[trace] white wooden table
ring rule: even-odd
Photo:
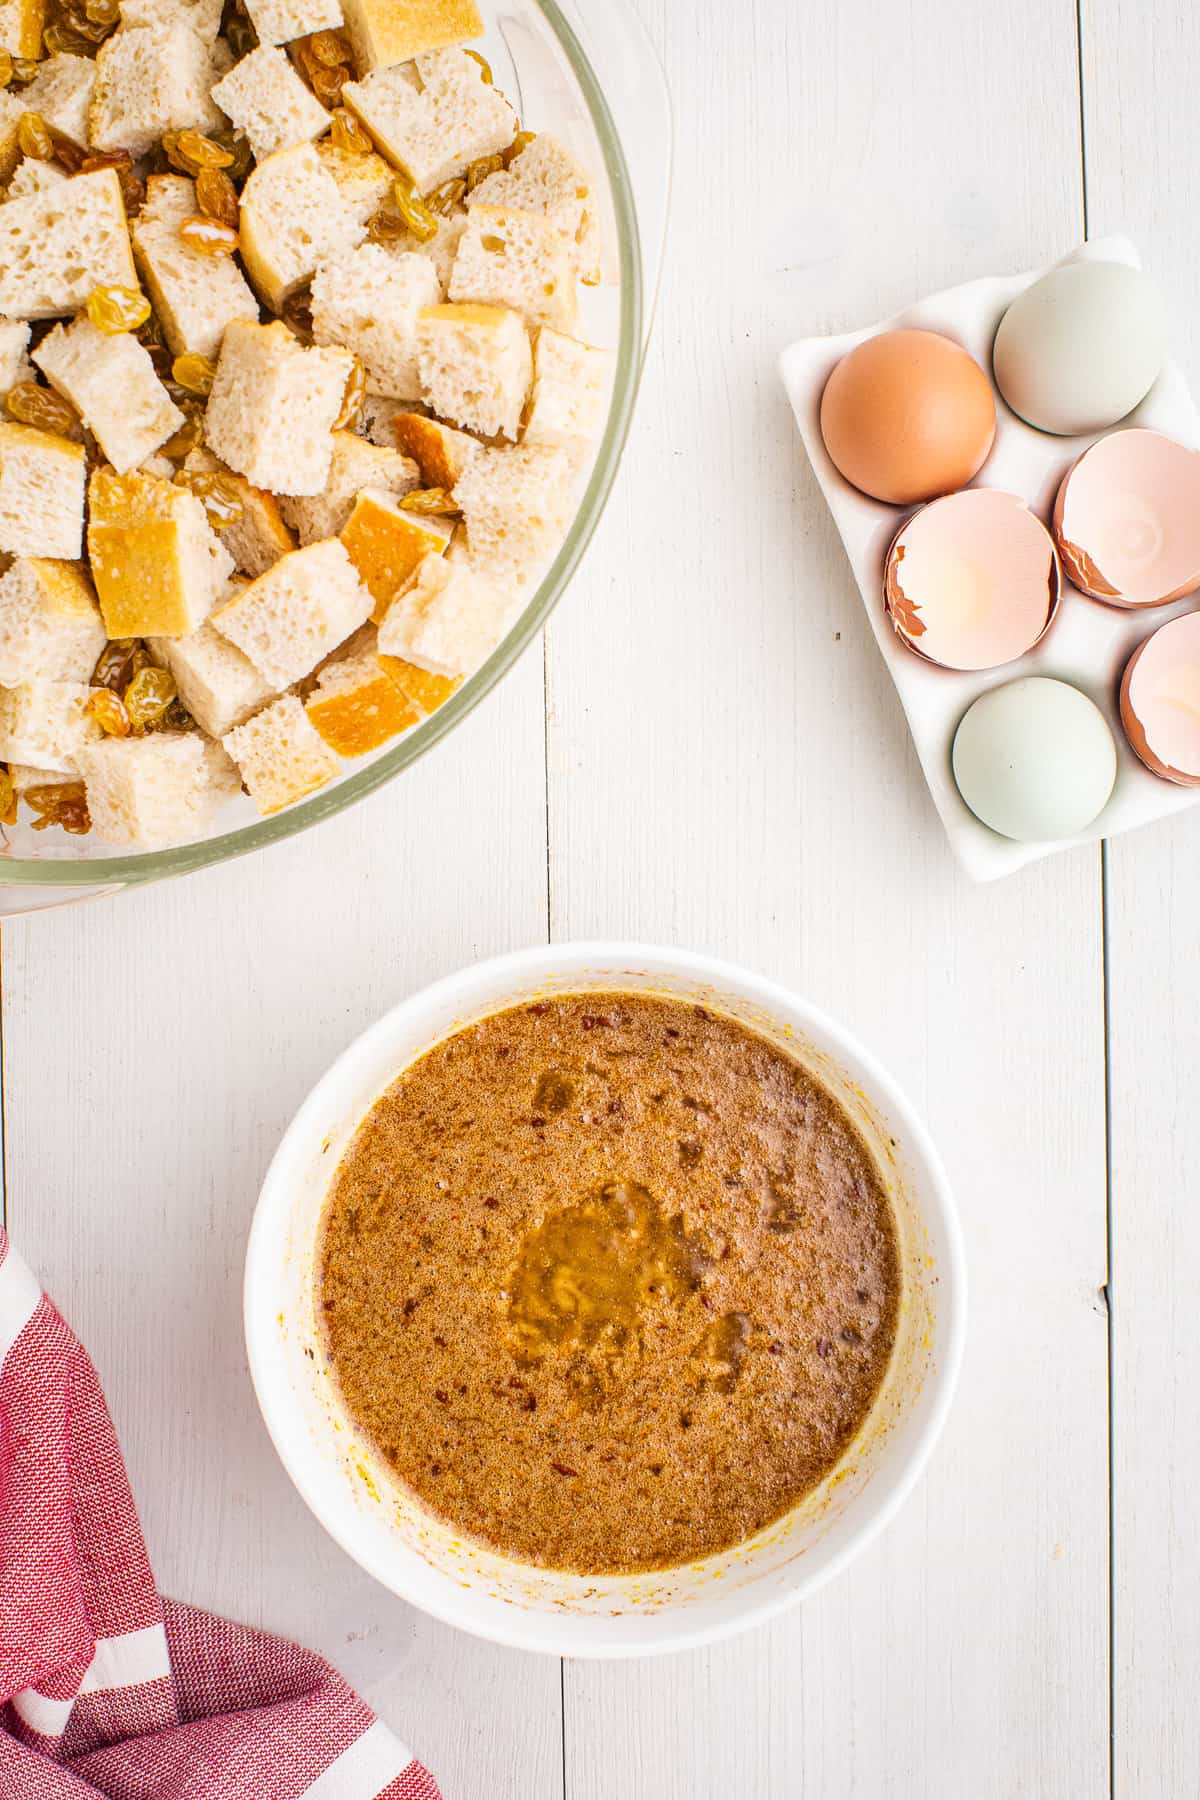
[[[989,1800],[1193,1796],[1200,1785],[1200,1535],[1196,1530],[1200,1261],[1200,815],[1046,863],[993,888],[971,888],[952,864],[774,373],[776,352],[794,334],[860,324],[946,283],[1048,260],[1091,233],[1128,229],[1167,288],[1178,354],[1199,380],[1200,14],[1176,0],[872,0],[643,0],[676,97],[679,164],[667,276],[634,435],[605,522],[547,637],[459,733],[392,789],[313,835],[178,884],[5,927],[3,1036],[8,1224],[94,1353],[116,1414],[160,1581],[167,1591],[295,1635],[326,1652],[429,1761],[450,1799]],[[242,1350],[239,1288],[244,1239],[261,1175],[285,1121],[334,1053],[390,1003],[461,962],[545,936],[676,941],[752,963],[831,1009],[885,1058],[926,1114],[961,1198],[974,1284],[968,1355],[952,1423],[917,1496],[854,1570],[786,1620],[709,1652],[610,1668],[513,1655],[435,1625],[362,1577],[312,1522],[273,1456],[253,1403]]]

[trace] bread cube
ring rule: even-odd
[[[394,450],[399,448],[393,424],[399,402],[393,397],[372,392],[368,390],[363,399],[363,404],[356,429],[368,441],[377,447]]]
[[[19,380],[22,362],[30,340],[30,325],[25,322],[0,319],[0,391],[6,392]]]
[[[339,756],[353,758],[370,753],[418,721],[420,715],[399,684],[390,678],[377,654],[375,629],[368,625],[343,650],[322,668],[315,689],[305,702],[306,715],[321,737]]]
[[[21,556],[78,560],[82,553],[84,492],[87,462],[82,445],[51,433],[16,423],[0,425],[0,550]]]
[[[576,454],[596,439],[603,424],[613,361],[610,352],[588,346],[545,326],[533,337],[533,383],[522,435],[523,443],[560,445]]]
[[[424,557],[410,586],[393,601],[378,628],[379,653],[409,661],[430,674],[446,677],[466,676],[479,666],[503,636],[515,612],[513,600],[476,571],[469,560],[452,561],[435,554]]]
[[[333,450],[327,482],[321,494],[307,499],[285,499],[280,503],[284,518],[295,531],[302,545],[337,536],[350,518],[358,493],[366,487],[398,498],[420,484],[416,464],[397,451],[380,447],[348,430],[333,433]]]
[[[472,208],[451,269],[448,293],[451,301],[473,301],[506,306],[522,314],[532,323],[567,330],[574,324],[577,311],[577,288],[570,248],[545,215],[522,210],[478,205]]]
[[[96,80],[90,108],[89,123],[92,146],[100,150],[128,149],[135,158],[147,155],[167,130],[189,128],[208,133],[225,122],[210,96],[212,72],[209,48],[186,22],[160,28],[121,29],[101,45],[96,58]]]
[[[22,156],[18,136],[20,121],[26,109],[10,87],[0,91],[0,181],[7,181],[20,163]],[[5,0],[0,0],[0,18],[3,14]],[[8,198],[17,197],[10,194]]]
[[[81,564],[41,558],[17,558],[0,580],[0,685],[12,687],[24,681],[89,682],[105,643],[106,633],[93,590]]]
[[[238,129],[245,132],[257,161],[277,151],[318,138],[330,126],[330,116],[293,68],[283,51],[264,43],[241,59],[212,89],[212,98]]]
[[[426,717],[439,708],[462,684],[462,677],[449,677],[433,674],[402,658],[380,653],[379,662],[391,679],[401,690],[406,700],[414,709],[420,718]]]
[[[363,154],[343,148],[326,138],[316,144],[317,155],[322,166],[335,182],[344,215],[352,220],[359,229],[359,242],[372,216],[390,197],[396,172],[375,152]]]
[[[92,688],[84,683],[69,681],[33,680],[0,689],[0,762],[28,764],[45,771],[77,773],[79,753],[102,737],[102,730],[86,709]]]
[[[46,0],[3,0],[0,4],[0,45],[12,55],[32,59],[39,57],[42,51],[42,34],[47,12]]]
[[[353,361],[349,352],[330,348],[305,348],[279,320],[265,326],[235,320],[225,332],[205,422],[205,435],[211,451],[256,486],[283,495],[319,495],[327,483],[333,451],[332,428],[341,408]]]
[[[518,313],[503,308],[471,303],[445,303],[424,308],[418,316],[417,357],[422,398],[439,416],[488,436],[517,437],[533,370],[529,336]]]
[[[197,839],[207,830],[220,807],[241,789],[234,765],[220,746],[206,741],[199,734],[158,732],[141,737],[107,738],[79,752],[77,761],[84,779],[93,829],[98,837],[116,846],[145,849]]]
[[[121,29],[127,31],[139,28],[149,28],[161,31],[181,23],[187,24],[206,45],[212,46],[219,35],[225,0],[121,0]]]
[[[464,43],[483,34],[483,22],[474,0],[343,0],[343,16],[359,70],[364,73],[409,61],[426,52]]]
[[[7,197],[11,201],[31,195],[44,193],[55,187],[60,187],[70,179],[65,170],[53,163],[42,162],[34,158],[24,157],[18,164],[8,184]]]
[[[120,474],[134,468],[178,431],[186,417],[171,399],[157,375],[147,348],[130,332],[107,333],[97,328],[86,314],[80,314],[68,329],[58,324],[33,352],[32,360],[58,392],[74,406],[97,439],[107,459]]]
[[[26,764],[10,763],[9,774],[16,795],[22,796],[32,788],[60,786],[78,782],[78,770],[46,770]]]
[[[224,737],[224,746],[238,767],[245,784],[262,814],[271,814],[317,790],[338,774],[340,766],[335,753],[327,746],[310,721],[300,700],[287,694]]]
[[[444,554],[452,536],[452,526],[442,518],[409,514],[387,494],[369,488],[358,494],[351,514],[339,535],[374,603],[373,619],[378,622],[401,589],[410,581],[426,554]]]
[[[363,80],[344,84],[342,102],[356,114],[384,156],[404,170],[422,195],[464,172],[471,161],[506,150],[520,127],[515,110],[497,88],[484,81],[481,65],[462,50],[449,47],[420,55],[415,62],[377,68]]]
[[[216,630],[208,620],[197,631],[185,637],[148,639],[150,652],[168,668],[175,681],[181,699],[188,712],[211,737],[220,738],[272,700],[277,690],[264,680],[246,656]]]
[[[304,677],[369,619],[373,605],[343,544],[330,539],[287,554],[265,574],[243,588],[213,614],[214,627],[248,657],[263,678],[278,691]]]
[[[261,45],[278,45],[322,30],[339,28],[343,22],[339,0],[247,0],[247,10]]]
[[[390,256],[413,254],[425,257],[434,267],[440,286],[439,299],[445,298],[458,248],[468,223],[468,215],[463,211],[446,216],[438,215],[436,229],[433,238],[422,240],[409,233],[395,239],[389,239],[383,247]]]
[[[232,523],[217,531],[217,535],[232,557],[238,570],[253,578],[266,572],[280,557],[296,547],[296,540],[284,521],[278,500],[273,494],[254,486],[243,477],[229,470],[207,450],[198,446],[189,453],[183,465],[184,474],[220,473],[236,492],[242,506],[241,514]]]
[[[0,205],[0,316],[39,319],[80,311],[96,285],[137,287],[119,178],[112,168],[77,175],[65,183]]]
[[[88,548],[93,577],[109,637],[177,637],[197,630],[225,589],[233,567],[232,559],[210,529],[202,504],[190,490],[144,472],[119,474],[104,466],[93,473],[89,488]]]
[[[287,298],[313,275],[319,264],[351,250],[365,237],[365,224],[343,200],[339,186],[312,144],[305,143],[267,156],[250,174],[241,193],[241,251],[249,276],[259,294],[277,314]]]
[[[393,428],[398,446],[415,460],[420,469],[423,482],[426,486],[451,489],[482,447],[476,439],[437,420],[417,413],[401,412],[393,419]]]
[[[339,344],[351,349],[365,365],[367,380],[375,389],[404,399],[415,399],[420,393],[416,349],[417,316],[423,307],[440,302],[441,288],[432,262],[419,255],[390,256],[381,246],[366,244],[320,265],[312,282],[313,339],[319,344]]]
[[[507,166],[485,177],[466,198],[467,207],[496,206],[521,209],[543,214],[567,244],[577,276],[592,285],[600,280],[599,234],[593,210],[589,177],[565,148],[553,137],[540,133]]]
[[[22,95],[23,106],[42,117],[46,123],[82,147],[89,146],[89,111],[96,78],[96,64],[92,58],[68,53],[60,53],[50,57],[41,64],[35,79],[24,88]]]
[[[572,457],[559,447],[539,446],[484,449],[455,484],[454,496],[462,511],[472,562],[506,591],[520,594],[526,591],[559,545],[570,514],[574,473]]]
[[[193,181],[181,175],[161,175],[148,178],[146,203],[132,226],[133,250],[167,342],[174,356],[192,352],[216,360],[226,327],[237,318],[257,323],[260,308],[253,292],[232,257],[208,255],[189,246],[179,234],[182,221],[199,213]]]

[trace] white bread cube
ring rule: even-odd
[[[60,53],[50,57],[41,64],[35,79],[24,88],[22,97],[25,107],[41,116],[48,124],[82,147],[89,145],[89,111],[96,78],[96,64],[92,58],[68,53]]]
[[[593,284],[600,279],[598,229],[594,215],[589,177],[560,142],[541,132],[506,167],[485,177],[465,199],[469,209],[479,205],[516,208],[544,214],[567,244],[578,277]]]
[[[0,390],[5,392],[19,381],[22,362],[30,340],[30,325],[23,321],[0,319]]]
[[[43,162],[35,158],[24,157],[17,166],[8,184],[7,199],[14,200],[44,192],[64,184],[70,179],[65,170],[54,163]]]
[[[420,484],[416,464],[398,451],[378,446],[348,430],[333,433],[333,450],[327,482],[321,494],[305,499],[282,499],[281,508],[284,518],[295,531],[302,546],[337,536],[349,519],[358,493],[366,487],[398,498]]]
[[[20,121],[26,108],[16,96],[19,91],[10,88],[0,90],[0,181],[7,181],[20,162],[22,155],[18,138]],[[5,0],[0,0],[0,19],[3,15]]]
[[[9,774],[16,794],[21,797],[31,788],[60,786],[78,781],[78,771],[46,770],[26,764],[14,763],[9,765]]]
[[[373,214],[391,197],[395,171],[375,152],[361,154],[324,139],[316,144],[318,159],[336,184],[344,215],[359,228],[359,242]]]
[[[81,751],[76,759],[84,779],[93,830],[100,839],[117,846],[145,849],[192,840],[206,832],[219,808],[241,788],[235,769],[224,751],[195,733],[158,732],[141,737],[108,738]]]
[[[107,637],[91,584],[81,564],[50,559],[17,558],[0,580],[0,685],[13,686],[25,681],[89,682]]]
[[[508,309],[472,303],[445,303],[424,308],[418,317],[417,350],[422,399],[442,418],[487,436],[517,437],[532,374],[532,360],[529,336],[519,314]]]
[[[455,484],[454,497],[462,511],[472,562],[507,592],[524,593],[557,549],[570,516],[574,473],[573,457],[561,448],[550,446],[484,449]]]
[[[394,449],[398,448],[393,422],[398,407],[402,404],[393,397],[368,391],[364,397],[363,406],[356,429],[369,442],[381,448]]]
[[[328,348],[304,348],[281,321],[264,326],[235,320],[225,332],[205,422],[206,442],[216,455],[255,485],[281,495],[317,495],[326,487],[333,452],[332,425],[340,410],[354,361],[348,351]]]
[[[178,431],[185,419],[181,410],[173,403],[157,375],[147,348],[131,332],[106,333],[95,326],[86,314],[80,314],[67,329],[58,324],[33,352],[32,360],[56,390],[72,404],[97,439],[107,459],[120,474],[134,468]]]
[[[121,0],[121,29],[127,31],[139,28],[149,28],[161,31],[180,23],[187,24],[206,45],[213,45],[219,34],[225,0]]]
[[[174,677],[180,698],[189,713],[211,737],[220,738],[272,700],[277,691],[260,675],[248,658],[208,622],[187,637],[148,639],[150,653],[162,662]]]
[[[463,211],[446,216],[438,215],[434,237],[423,241],[408,233],[400,238],[388,241],[383,247],[391,255],[417,254],[428,258],[436,271],[441,290],[438,298],[445,298],[458,248],[468,223],[468,215]]]
[[[409,61],[426,52],[462,44],[483,34],[484,26],[475,0],[343,0],[344,19],[359,70],[364,73]]]
[[[42,33],[48,10],[45,0],[3,0],[0,4],[0,45],[13,55],[31,59],[39,57],[42,51]]]
[[[82,553],[86,458],[82,445],[27,425],[0,423],[0,549],[16,555],[77,561]]]
[[[261,45],[277,45],[323,30],[336,30],[342,25],[342,13],[339,0],[247,0],[247,10]]]
[[[287,554],[268,572],[243,588],[213,614],[213,626],[248,657],[262,677],[279,691],[306,675],[371,617],[372,601],[342,543],[330,539]]]
[[[355,758],[372,752],[418,721],[421,714],[380,662],[374,626],[366,626],[330,661],[323,665],[314,690],[305,702],[306,715],[325,743],[341,757]]]
[[[455,561],[433,553],[424,558],[410,586],[391,603],[378,630],[379,654],[400,658],[432,674],[446,677],[465,676],[478,667],[502,638],[516,610],[512,598],[478,572],[468,559]]]
[[[441,289],[431,261],[416,255],[393,257],[377,245],[365,244],[319,266],[312,283],[313,339],[319,344],[343,345],[356,353],[365,367],[368,383],[378,390],[406,400],[418,397],[420,390],[416,350],[416,318],[423,307],[440,302]]]
[[[224,124],[221,113],[211,100],[211,50],[186,23],[177,23],[162,29],[119,30],[102,44],[96,56],[96,81],[89,114],[91,144],[100,150],[128,149],[135,159],[147,155],[167,130],[189,128],[208,133]]]
[[[183,636],[197,630],[225,590],[233,567],[232,559],[211,530],[199,498],[185,488],[144,472],[119,473],[103,466],[93,473],[89,488],[88,549],[93,579],[110,638]]]
[[[523,443],[559,445],[577,452],[597,438],[603,423],[612,370],[612,353],[583,344],[546,326],[533,335],[533,383],[522,435]]]
[[[327,130],[331,121],[329,114],[293,68],[283,50],[264,43],[241,59],[212,89],[212,98],[238,129],[245,132],[257,161],[277,151],[314,140]]]
[[[216,360],[226,326],[234,319],[258,321],[259,304],[233,257],[211,256],[190,247],[179,235],[182,221],[199,213],[193,181],[181,175],[161,175],[148,178],[146,203],[132,225],[133,250],[167,342],[174,356],[190,352]]]
[[[342,102],[356,114],[384,156],[406,172],[422,195],[464,172],[471,161],[507,149],[520,126],[514,109],[496,87],[485,82],[480,64],[458,47],[421,54],[415,62],[377,68],[363,80],[344,84]]]
[[[339,773],[339,760],[312,726],[299,699],[287,694],[225,736],[224,747],[236,763],[245,784],[262,814],[271,814],[317,790]]]
[[[351,250],[365,237],[365,225],[344,201],[337,183],[312,144],[301,144],[266,157],[249,175],[241,194],[241,249],[245,266],[258,293],[275,312],[280,312],[286,299],[313,275],[319,264]]]
[[[296,541],[284,520],[276,497],[229,470],[203,446],[197,446],[186,457],[183,467],[185,473],[220,473],[235,489],[243,507],[240,516],[216,533],[239,569],[252,578],[262,574],[287,552],[296,548]]]
[[[417,462],[424,486],[451,489],[482,448],[478,440],[445,424],[440,420],[411,412],[400,412],[391,420],[397,446]]]
[[[577,286],[569,247],[545,215],[517,209],[477,206],[472,208],[451,269],[448,294],[451,301],[471,301],[501,305],[523,314],[531,323],[569,330],[577,315]]]
[[[0,688],[0,761],[21,763],[60,773],[76,773],[79,754],[102,737],[101,728],[85,709],[92,690],[85,682],[36,680]]]
[[[120,184],[115,170],[106,169],[72,177],[68,182],[0,205],[0,316],[36,319],[77,312],[97,285],[137,287]]]

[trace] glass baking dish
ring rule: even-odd
[[[529,604],[490,657],[437,712],[370,759],[362,759],[316,795],[264,820],[243,797],[244,822],[199,841],[151,851],[117,853],[90,839],[34,832],[27,816],[0,834],[0,916],[92,898],[243,855],[311,827],[390,782],[457,726],[499,681],[545,623],[584,553],[611,490],[631,420],[660,264],[670,179],[671,127],[669,103],[661,68],[629,0],[588,0],[560,6],[552,0],[482,0],[486,34],[479,46],[524,123],[562,139],[593,177],[607,249],[606,283],[584,293],[578,333],[590,341],[616,347],[607,420],[569,530]]]

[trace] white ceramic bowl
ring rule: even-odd
[[[837,1573],[882,1529],[915,1483],[945,1419],[958,1373],[965,1328],[966,1278],[959,1226],[945,1175],[926,1131],[890,1077],[843,1029],[785,989],[733,965],[675,950],[615,943],[539,947],[469,967],[404,1001],[350,1046],[314,1089],[292,1122],[268,1171],[251,1231],[245,1278],[245,1324],[251,1372],[267,1428],[295,1485],[322,1524],[358,1563],[391,1590],[444,1621],[511,1646],[573,1656],[643,1655],[695,1646],[772,1617]],[[459,1538],[393,1484],[373,1449],[350,1422],[327,1375],[314,1310],[314,1255],[319,1217],[331,1177],[360,1120],[400,1071],[441,1038],[482,1015],[539,995],[600,989],[664,992],[723,1010],[780,1043],[823,1079],[852,1114],[888,1179],[901,1239],[904,1296],[896,1351],[871,1415],[833,1474],[787,1516],[731,1551],[680,1568],[630,1576],[576,1576],[518,1564]]]

